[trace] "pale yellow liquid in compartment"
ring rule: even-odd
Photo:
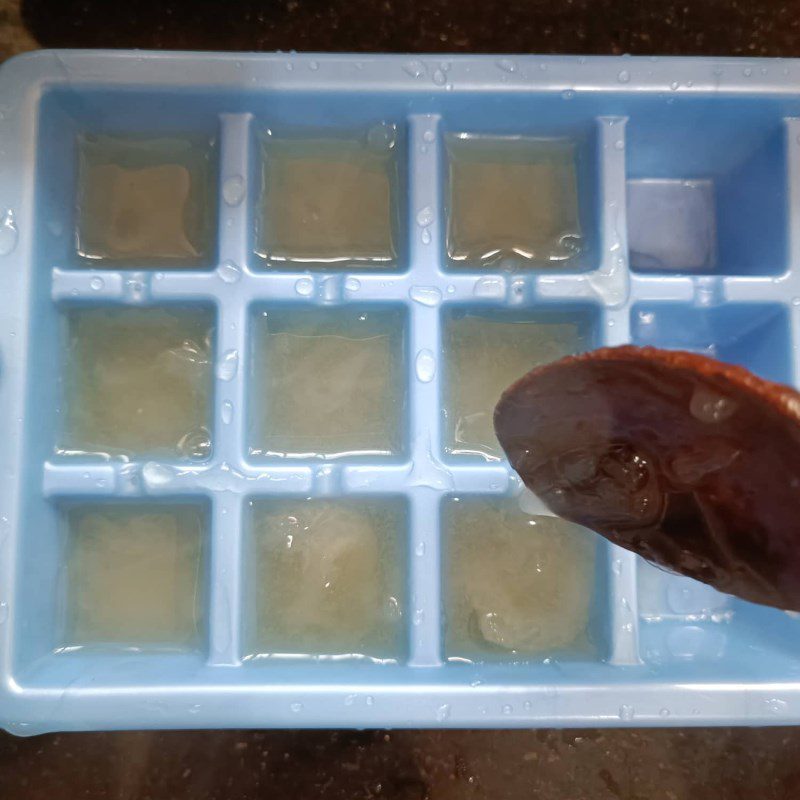
[[[370,146],[368,141],[298,139],[294,140],[267,140],[264,149],[264,197],[259,250],[270,261],[303,261],[303,268],[317,266],[323,268],[331,262],[352,262],[352,267],[381,261],[385,265],[395,260],[397,168],[389,140],[382,140],[380,147]]]
[[[320,500],[296,499],[257,503],[252,515],[253,571],[250,581],[255,604],[255,623],[251,649],[254,654],[355,654],[378,658],[398,658],[401,654],[403,604],[402,508],[398,503],[382,501]]]
[[[67,646],[114,644],[114,645],[184,649],[198,644],[203,603],[203,553],[206,533],[204,511],[197,505],[151,506],[147,507],[109,504],[105,506],[76,507],[68,512],[68,541],[66,571],[67,614],[66,618]]]
[[[447,552],[446,597],[446,644],[448,656],[475,659],[521,655],[585,654],[592,650],[586,630],[595,589],[594,572],[595,545],[591,533],[555,517],[530,515],[520,510],[517,500],[466,499],[449,501],[445,510]]]
[[[79,177],[77,245],[80,256],[95,261],[107,260],[130,265],[158,261],[164,262],[164,266],[193,266],[207,254],[215,204],[210,185],[210,143],[203,145],[180,139],[128,139],[103,136],[87,137],[79,139]]]
[[[543,317],[539,320],[511,322],[501,317],[486,317],[467,315],[459,318],[452,315],[446,322],[443,347],[447,371],[446,384],[449,388],[446,407],[448,451],[458,454],[479,454],[491,460],[505,457],[494,434],[493,419],[494,408],[504,390],[534,367],[580,350],[585,346],[581,325],[564,321],[565,317]]]
[[[366,454],[387,454],[399,451],[405,393],[403,388],[402,315],[394,312],[357,312],[347,311],[269,312],[257,318],[259,330],[254,341],[254,367],[256,394],[251,397],[252,418],[251,452],[255,454],[282,454],[292,456]]]
[[[497,137],[449,136],[448,141],[450,188],[448,228],[448,254],[463,267],[479,268],[488,263],[507,259],[513,264],[553,268],[575,256],[584,248],[579,219],[574,144],[564,140]]]
[[[61,452],[84,452],[126,456],[147,455],[184,459],[202,459],[210,455],[211,371],[212,316],[209,312],[160,309],[78,309],[69,314],[65,371],[65,424],[59,448]]]

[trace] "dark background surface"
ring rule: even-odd
[[[374,799],[403,800],[532,800],[550,798],[629,800],[705,800],[788,800],[800,797],[800,728],[679,730],[303,732],[299,731],[148,732],[51,735],[24,740],[0,734],[0,800],[111,798],[126,800]],[[26,0],[0,0],[0,58],[38,46],[268,50],[466,52],[800,56],[800,3],[736,0],[696,2],[585,0],[332,0],[192,1]]]

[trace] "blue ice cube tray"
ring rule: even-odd
[[[521,487],[507,464],[450,456],[442,439],[448,367],[441,351],[443,320],[456,309],[525,316],[551,308],[591,319],[591,345],[646,344],[712,353],[771,379],[797,384],[800,338],[800,62],[776,60],[458,56],[270,55],[42,51],[12,60],[0,72],[0,725],[15,733],[108,728],[451,726],[648,726],[794,723],[800,721],[800,622],[783,612],[750,604],[649,566],[630,553],[600,543],[592,656],[483,663],[450,662],[444,653],[442,503],[451,496],[513,496]],[[243,639],[243,550],[248,532],[247,501],[263,496],[403,497],[406,510],[406,654],[394,664],[351,659],[247,661]],[[346,305],[405,309],[407,404],[402,457],[360,461],[252,460],[246,448],[251,309],[264,303],[299,309]],[[143,307],[173,303],[211,307],[216,315],[213,456],[189,467],[158,461],[88,461],[56,455],[63,316],[74,306]],[[204,500],[210,512],[204,645],[195,652],[59,651],[59,571],[65,555],[59,521],[66,502],[115,499],[143,502],[188,497]],[[266,270],[255,253],[255,222],[260,200],[259,134],[266,129],[354,130],[380,121],[397,125],[402,217],[399,264],[393,269]],[[75,257],[76,138],[86,132],[140,135],[181,132],[214,139],[218,216],[212,260],[204,269],[89,269]],[[580,143],[581,204],[587,249],[580,261],[551,270],[463,270],[446,258],[446,133],[564,137]]]

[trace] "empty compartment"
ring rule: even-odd
[[[255,316],[252,353],[253,382],[249,399],[250,429],[250,455],[304,457],[383,456],[401,453],[405,424],[405,311],[389,309],[343,308],[331,309],[283,307],[258,311]]]
[[[485,269],[491,266],[514,269],[526,267],[540,269],[587,269],[591,240],[595,181],[588,143],[570,139],[515,136],[474,135],[464,133],[447,135],[448,168],[447,251],[453,269]]]
[[[205,553],[208,534],[206,508],[198,503],[109,503],[79,504],[65,510],[67,544],[62,571],[64,606],[64,648],[111,645],[132,648],[190,649],[198,647],[203,636],[206,588]]]
[[[257,236],[257,252],[272,266],[286,269],[329,268],[333,266],[387,268],[397,265],[400,232],[398,147],[396,126],[383,122],[357,133],[324,131],[301,131],[283,136],[269,135],[262,138],[263,184]]]
[[[247,645],[252,656],[294,655],[299,656],[363,656],[375,659],[398,659],[405,653],[404,625],[405,509],[403,501],[385,498],[363,499],[323,499],[295,498],[251,502],[247,594],[249,627]]]
[[[587,304],[581,306],[541,309],[524,312],[488,311],[481,309],[459,308],[446,312],[443,339],[443,354],[446,365],[444,393],[444,405],[446,437],[445,448],[449,454],[481,457],[488,460],[497,460],[504,457],[494,433],[493,418],[494,408],[504,390],[535,366],[593,347],[598,316],[597,307]]]
[[[590,656],[595,652],[598,636],[594,619],[598,605],[595,556],[598,542],[593,534],[556,517],[528,513],[520,498],[451,498],[445,502],[443,513],[446,542],[445,581],[446,653],[449,658],[476,660],[517,658],[528,656],[578,658]]]
[[[44,268],[164,269],[183,268],[209,268],[216,262],[217,181],[217,149],[218,119],[213,110],[217,103],[201,93],[76,91],[54,89],[45,93],[41,106],[36,179],[37,231],[34,258]]]
[[[788,197],[786,137],[783,119],[762,102],[715,101],[713,110],[707,100],[684,99],[667,107],[659,105],[633,115],[627,127],[627,225],[631,268],[643,271],[746,274],[781,274],[787,266],[787,213]]]
[[[728,304],[707,308],[674,303],[636,304],[632,310],[631,327],[632,339],[635,344],[691,351],[715,357],[723,361],[744,366],[764,378],[790,384],[793,379],[792,355],[788,313],[784,306],[776,304]]]
[[[79,255],[99,267],[105,262],[131,265],[194,266],[209,258],[216,204],[213,192],[210,142],[182,138],[127,138],[98,135],[82,135],[79,139],[78,204],[76,241]]]
[[[63,454],[101,454],[107,456],[155,456],[173,459],[204,460],[211,454],[213,315],[208,310],[173,307],[145,308],[114,308],[83,307],[70,310],[66,316],[63,371],[63,426],[58,442],[58,451]]]

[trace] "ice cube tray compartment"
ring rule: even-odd
[[[800,656],[796,618],[736,600],[655,568],[598,540],[589,630],[592,651],[470,662],[450,661],[445,642],[446,508],[453,498],[519,501],[521,486],[506,462],[448,452],[451,372],[446,336],[452,320],[464,315],[492,321],[566,320],[580,327],[578,349],[631,342],[708,352],[772,378],[797,384],[800,326],[800,63],[732,60],[154,54],[42,52],[11,61],[0,72],[0,281],[0,432],[0,720],[6,729],[25,734],[57,729],[248,726],[455,726],[764,724],[800,721]],[[305,499],[392,503],[403,509],[397,543],[403,554],[402,645],[392,660],[249,658],[253,604],[249,557],[253,508]],[[64,414],[64,320],[77,309],[181,308],[204,312],[214,324],[209,456],[196,460],[141,454],[114,460],[55,452]],[[395,319],[402,352],[398,448],[389,454],[328,458],[251,453],[258,319],[263,311],[308,317],[360,309]],[[198,503],[206,520],[201,629],[195,643],[181,650],[86,647],[65,652],[61,599],[66,515],[73,506],[121,505],[144,509]],[[350,137],[383,123],[396,130],[397,258],[389,265],[344,262],[330,265],[267,264],[259,253],[264,136]],[[580,255],[547,269],[497,263],[462,268],[448,257],[449,136],[569,139],[577,149],[578,209],[585,244]],[[75,239],[79,171],[78,142],[83,135],[141,142],[189,140],[208,165],[207,204],[213,221],[197,258],[84,259]]]

